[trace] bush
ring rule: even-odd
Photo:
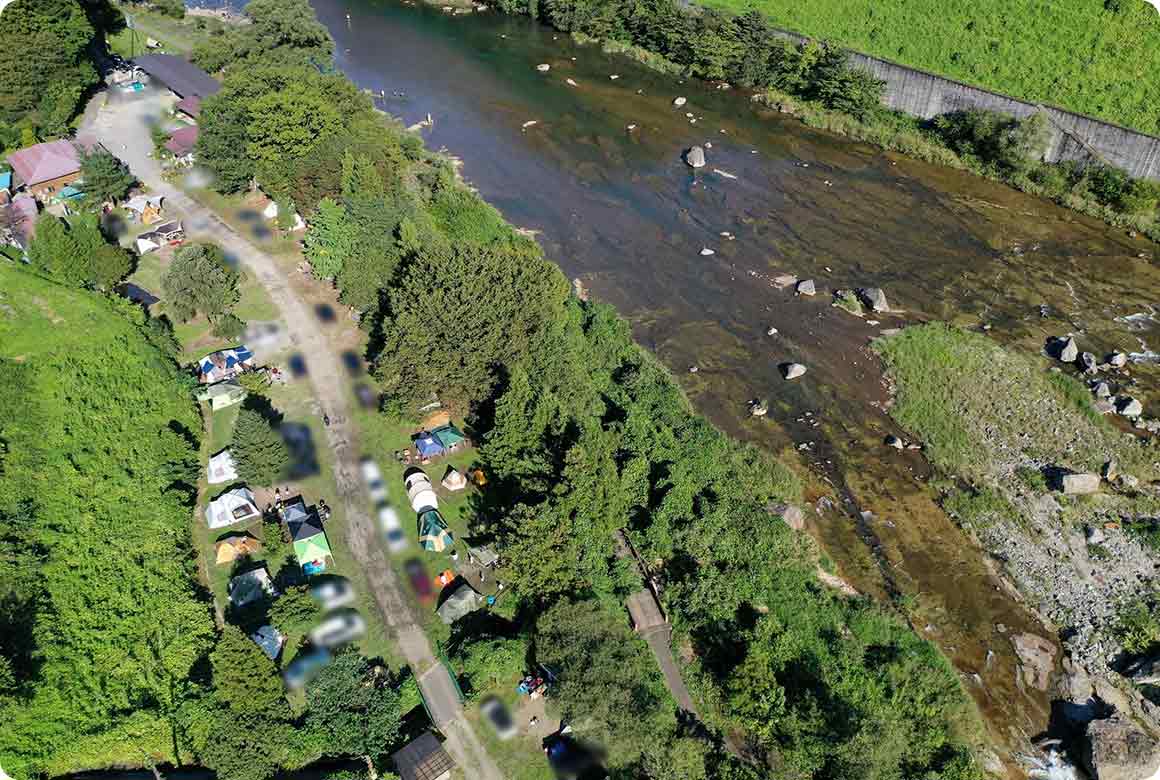
[[[213,334],[220,338],[228,340],[235,340],[241,337],[245,330],[246,323],[238,317],[232,313],[226,313],[217,319],[213,328]]]
[[[1135,655],[1142,655],[1149,652],[1160,643],[1160,616],[1157,609],[1141,600],[1125,605],[1118,615],[1115,630],[1116,637],[1126,652]]]

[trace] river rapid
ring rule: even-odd
[[[1057,629],[1045,626],[993,573],[993,565],[934,503],[922,453],[885,448],[883,437],[898,432],[883,409],[889,396],[869,342],[883,330],[934,319],[982,329],[1003,343],[1038,352],[1047,337],[1075,331],[1090,351],[1160,352],[1160,324],[1150,318],[1160,297],[1159,247],[1096,221],[971,175],[918,162],[807,128],[793,119],[755,108],[744,92],[663,76],[527,20],[490,13],[454,15],[420,4],[378,0],[311,0],[336,42],[336,64],[359,86],[375,93],[378,106],[410,124],[432,118],[422,133],[428,145],[461,159],[463,176],[513,224],[535,230],[548,255],[599,299],[612,303],[633,325],[635,337],[668,364],[700,412],[730,433],[801,461],[809,475],[807,526],[854,587],[883,599],[901,596],[915,629],[938,644],[958,669],[1006,763],[1047,726],[1048,696],[1022,681],[1009,637],[1027,630],[1055,641]],[[833,288],[883,287],[893,312],[861,320],[830,305]],[[816,281],[819,295],[805,298],[775,284],[781,274]],[[1135,370],[1145,397],[1160,401],[1157,365],[1145,364]],[[692,144],[704,144],[709,164],[695,173],[681,159]],[[777,366],[786,360],[805,363],[809,373],[795,382],[782,381]],[[748,416],[749,399],[769,401],[767,418]]]

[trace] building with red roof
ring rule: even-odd
[[[9,155],[8,160],[19,181],[28,192],[40,199],[44,199],[51,196],[80,177],[81,161],[80,151],[74,142],[63,139],[39,144],[16,151]]]

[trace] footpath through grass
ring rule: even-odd
[[[1029,100],[1048,103],[1152,133],[1160,132],[1160,114],[1155,109],[1155,96],[1160,88],[1160,15],[1142,0],[1121,0],[1112,4],[1094,0],[971,0],[814,0],[805,4],[794,0],[704,0],[703,5],[739,13],[755,8],[780,27],[840,43],[846,47]],[[1120,6],[1118,13],[1105,6]]]

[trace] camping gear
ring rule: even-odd
[[[484,487],[487,483],[487,479],[484,471],[481,467],[477,467],[468,473],[470,474],[472,481],[479,487]]]
[[[466,441],[465,435],[453,425],[449,424],[435,429],[431,434],[442,446],[446,452],[453,452],[460,448]]]
[[[434,552],[442,552],[453,544],[454,538],[447,528],[444,520],[436,509],[430,509],[421,513],[419,517],[419,544],[424,550]]]
[[[443,444],[429,432],[421,432],[415,440],[415,445],[419,455],[423,458],[431,458],[444,454],[445,449]]]
[[[436,578],[436,583],[441,587],[445,587],[455,580],[456,576],[455,572],[449,569],[447,569],[440,573]]]

